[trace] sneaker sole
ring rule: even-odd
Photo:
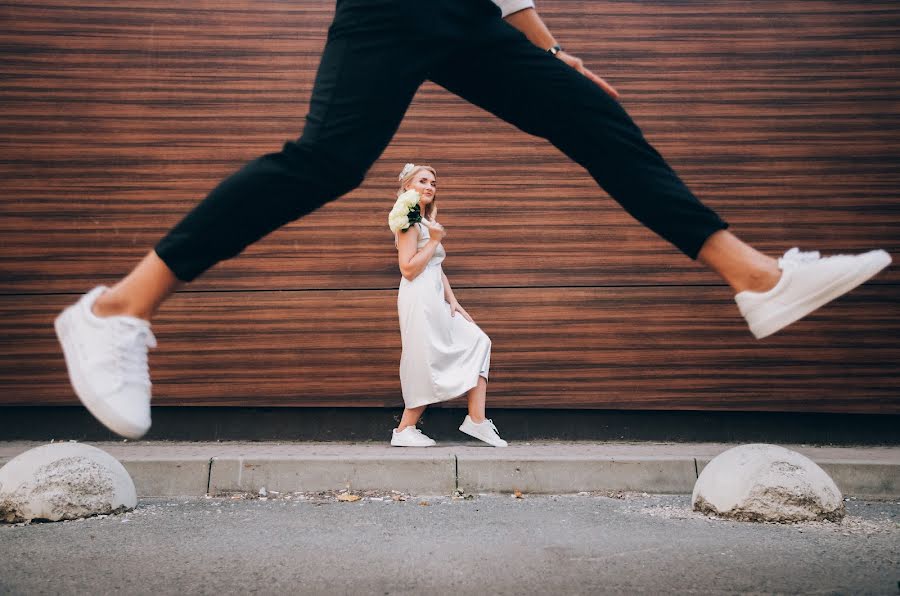
[[[864,269],[837,280],[830,286],[825,288],[806,302],[802,304],[793,306],[780,312],[764,321],[751,326],[751,331],[757,339],[762,339],[775,333],[806,316],[821,307],[861,285],[876,275],[892,262],[890,255],[882,250],[872,252],[872,257]]]
[[[58,340],[63,350],[70,382],[76,395],[87,410],[108,429],[121,436],[131,439],[140,439],[149,429],[134,424],[124,419],[102,399],[94,398],[87,389],[88,385],[80,375],[77,356],[75,348],[67,344],[64,337],[73,335],[71,320],[73,316],[72,311],[77,306],[73,305],[65,309],[54,321],[54,326]]]
[[[480,441],[497,448],[501,448],[509,445],[496,445],[466,430],[462,427],[459,427],[459,430],[464,433]]]
[[[433,447],[437,444],[436,443],[427,445],[410,445],[400,444],[394,443],[393,440],[390,444],[394,447],[418,448],[424,448]]]

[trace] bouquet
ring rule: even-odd
[[[422,218],[420,211],[419,201],[420,197],[419,193],[414,190],[407,190],[398,197],[388,217],[388,223],[392,232],[405,232],[412,224],[420,222]]]

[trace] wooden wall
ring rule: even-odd
[[[542,140],[531,138],[429,83],[422,87],[393,143],[358,190],[266,238],[180,292],[164,306],[154,327],[161,347],[151,354],[156,404],[399,406],[399,337],[395,303],[399,274],[385,216],[393,201],[397,171],[408,161],[435,165],[440,179],[441,219],[448,229],[446,271],[461,301],[494,340],[489,406],[900,413],[900,268],[895,266],[876,280],[772,339],[753,341],[720,280],[636,224],[581,171]],[[51,328],[57,311],[96,283],[112,283],[221,178],[249,159],[299,134],[333,4],[327,0],[57,0],[0,2],[0,404],[75,404]],[[625,107],[693,189],[732,223],[737,233],[771,255],[796,245],[829,253],[882,248],[900,256],[900,5],[893,1],[655,0],[539,0],[539,9],[562,44],[619,88]]]

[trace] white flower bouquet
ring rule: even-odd
[[[388,224],[393,233],[404,232],[413,224],[422,221],[419,204],[420,194],[414,190],[407,190],[398,197],[388,217]]]

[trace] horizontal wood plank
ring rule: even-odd
[[[255,156],[275,149],[299,133],[334,3],[324,0],[293,2],[233,0],[211,7],[160,0],[43,3],[19,0],[0,5],[0,75],[0,174],[5,182],[0,204],[0,291],[6,293],[76,292],[95,282],[111,282],[126,271],[221,178]],[[592,2],[543,0],[539,10],[560,40],[620,88],[623,103],[697,194],[724,215],[739,234],[773,255],[794,245],[838,253],[878,247],[900,252],[900,7],[894,2],[807,1],[669,2]],[[463,287],[587,286],[716,283],[716,279],[634,222],[582,170],[551,148],[429,83],[422,87],[393,142],[360,189],[251,247],[242,257],[223,264],[196,283],[201,290],[390,288],[397,280],[394,249],[385,224],[398,168],[407,161],[434,163],[441,179],[441,216],[449,230],[455,280]],[[900,273],[892,269],[878,283],[900,283]]]
[[[759,342],[752,339],[726,292],[719,288],[465,289],[458,297],[494,341],[488,406],[543,408],[685,409],[900,413],[900,396],[897,391],[897,364],[900,360],[900,305],[883,286],[865,286],[776,336]],[[150,354],[157,405],[340,406],[401,406],[398,371],[400,350],[395,291],[288,291],[279,292],[194,292],[177,294],[163,308],[154,329],[161,346]],[[24,304],[20,297],[0,297],[0,388],[0,404],[77,404],[65,380],[63,360],[52,333],[52,318],[72,296],[49,296]],[[462,406],[462,399],[446,405]]]
[[[719,279],[637,224],[580,169],[551,147],[427,82],[418,92],[395,138],[360,188],[251,246],[239,257],[217,266],[166,305],[155,328],[163,345],[152,356],[157,403],[203,405],[399,405],[399,344],[394,299],[399,276],[386,214],[393,201],[397,171],[409,160],[438,168],[440,219],[448,228],[446,269],[459,295],[496,342],[489,404],[522,407],[758,410],[898,413],[900,268],[890,268],[871,283],[786,333],[763,342],[752,341]],[[299,134],[334,4],[332,0],[222,0],[214,5],[161,0],[15,1],[0,3],[0,389],[0,404],[74,404],[51,332],[57,310],[92,285],[115,282],[224,175]],[[562,44],[620,89],[623,105],[698,196],[724,216],[739,235],[773,256],[795,245],[828,253],[884,248],[900,256],[900,4],[839,0],[699,2],[694,0],[540,0],[539,11]]]

